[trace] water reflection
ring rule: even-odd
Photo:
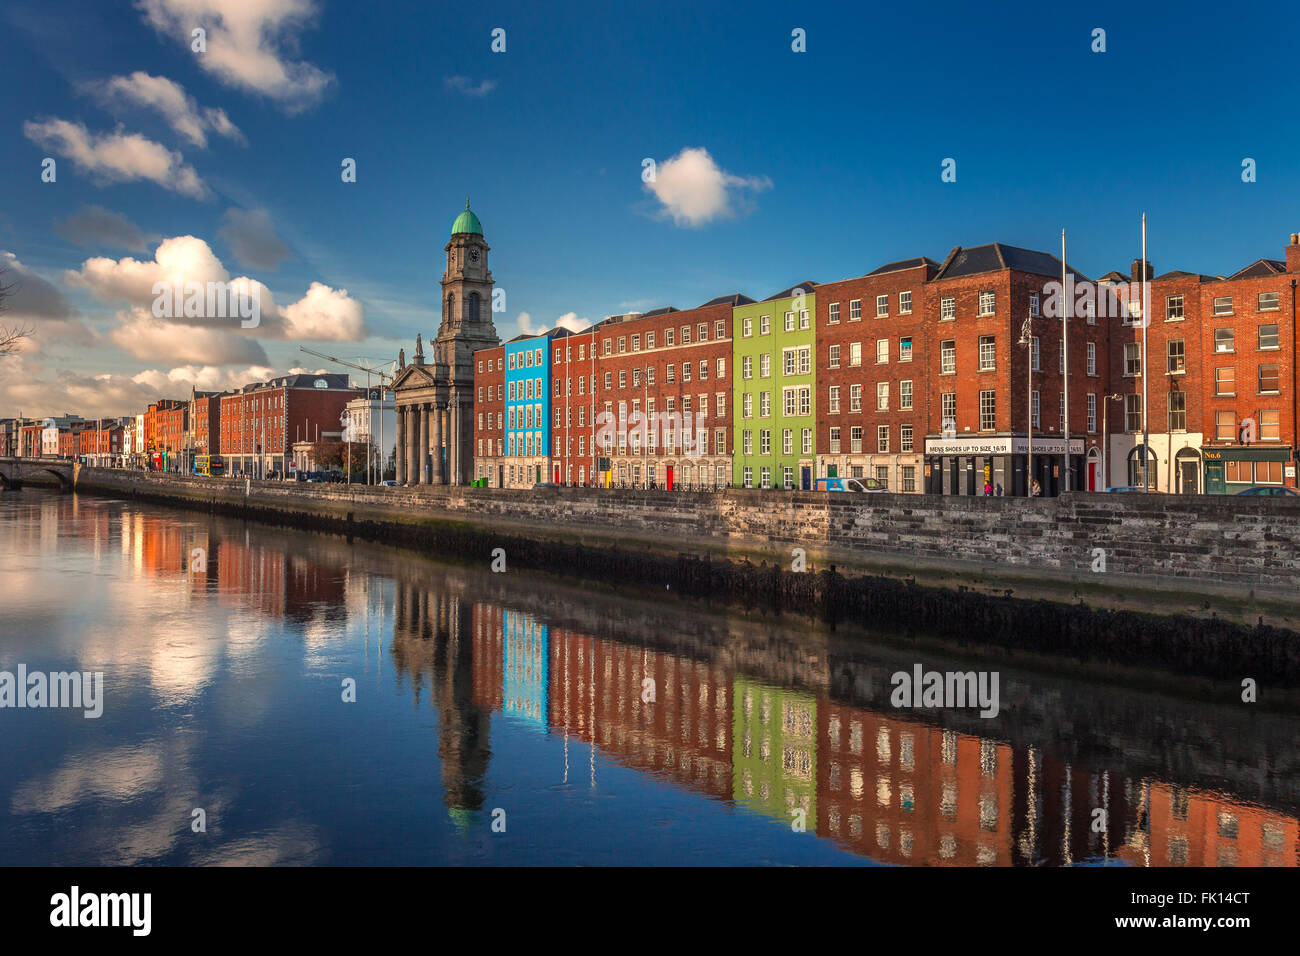
[[[0,862],[15,862],[44,845],[48,862],[645,862],[645,848],[629,832],[656,818],[664,862],[683,861],[681,846],[711,840],[699,862],[871,861],[907,865],[1008,866],[1114,861],[1139,866],[1293,866],[1300,862],[1300,779],[1291,742],[1300,721],[1003,669],[1003,713],[993,720],[945,712],[920,716],[888,706],[888,676],[918,659],[944,670],[970,666],[860,634],[827,634],[675,604],[627,599],[594,587],[451,567],[385,548],[122,503],[26,492],[0,500],[6,536],[0,556],[10,611],[0,632],[0,669],[24,661],[104,670],[115,685],[113,710],[93,729],[60,715],[1,713],[0,756],[17,774],[1,784]],[[491,842],[490,813],[505,805],[517,816],[514,843]],[[189,826],[191,808],[202,805],[225,828],[197,842]],[[360,677],[360,703],[340,706],[337,686],[345,676]],[[708,821],[699,832],[673,832],[676,820]],[[574,804],[579,791],[613,798]]]

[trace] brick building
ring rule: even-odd
[[[926,490],[934,494],[983,495],[985,487],[1011,495],[1024,495],[1031,480],[1038,480],[1043,495],[1052,496],[1067,488],[1066,468],[1073,472],[1072,487],[1078,489],[1096,485],[1102,440],[1095,412],[1107,386],[1109,370],[1104,360],[1109,328],[1093,310],[1070,309],[1070,434],[1068,463],[1066,456],[1060,259],[1046,253],[995,243],[971,248],[955,247],[924,291],[930,341],[928,362],[930,426],[926,439]],[[1088,280],[1071,268],[1068,281],[1073,285]],[[1031,415],[1033,475],[1026,477],[1031,447],[1029,427]]]
[[[474,438],[475,460],[474,479],[486,482],[489,487],[504,487],[505,449],[505,360],[504,346],[496,346],[475,352],[475,431]]]
[[[566,484],[589,485],[596,480],[598,460],[595,436],[596,432],[598,364],[597,353],[598,332],[594,329],[570,334],[553,348],[554,378],[560,387],[554,399],[555,407],[552,456],[552,480]]]
[[[220,455],[220,402],[222,393],[195,391],[190,402],[190,433],[189,446],[194,455]]]
[[[346,373],[321,374],[293,374],[247,385],[241,389],[220,395],[219,446],[227,474],[263,476],[288,474],[293,442],[339,440],[343,430],[342,419],[348,401],[365,394],[365,390],[351,387]]]
[[[873,477],[885,483],[891,491],[910,493],[923,491],[922,439],[932,431],[927,386],[929,362],[925,283],[934,277],[939,264],[925,257],[889,263],[862,277],[823,284],[817,288],[817,476],[822,477]]]

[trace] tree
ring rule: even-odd
[[[11,326],[0,325],[0,356],[8,355],[16,352],[22,339],[32,336],[32,330],[24,326]],[[12,297],[17,287],[16,283],[5,283],[4,278],[7,268],[0,268],[0,315],[7,310],[6,300]]]

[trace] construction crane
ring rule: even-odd
[[[384,415],[383,400],[384,388],[396,378],[396,361],[388,363],[386,372],[384,366],[376,367],[350,362],[300,346],[301,351],[333,363],[361,371],[367,373],[367,403],[370,399],[370,376],[374,375],[380,378],[381,385],[380,394],[379,437],[380,472],[382,481],[383,465],[383,421]],[[367,483],[370,483],[370,466],[368,453]]]

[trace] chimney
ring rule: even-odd
[[[1142,259],[1136,259],[1132,261],[1131,272],[1131,278],[1134,283],[1142,281]],[[1154,268],[1152,263],[1148,260],[1146,264],[1146,280],[1151,281],[1154,277]]]
[[[1290,243],[1286,248],[1285,253],[1286,271],[1290,273],[1296,272],[1300,272],[1300,234],[1292,234],[1290,237]]]

